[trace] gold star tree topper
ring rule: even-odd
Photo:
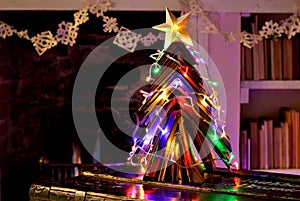
[[[191,15],[191,12],[185,14],[177,18],[170,12],[168,8],[166,8],[166,22],[162,24],[152,27],[153,28],[162,31],[166,32],[165,38],[164,49],[168,49],[166,48],[173,42],[178,40],[183,42],[191,46],[193,46],[193,44],[189,34],[187,30],[187,26]]]

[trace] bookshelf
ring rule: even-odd
[[[300,78],[299,73],[300,69],[299,48],[299,34],[290,39],[285,36],[273,39],[265,39],[250,50],[241,45],[241,71],[240,94],[240,102],[241,106],[240,111],[241,122],[240,131],[240,161],[242,169],[253,169],[279,173],[296,174],[300,174],[300,135]],[[251,29],[247,31],[254,33],[263,26],[262,22],[272,19],[277,22],[282,19],[286,18],[287,14],[252,14],[251,18],[242,20],[242,28]]]

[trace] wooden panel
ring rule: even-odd
[[[45,0],[0,0],[0,10],[77,10],[85,6],[85,0],[53,0],[49,1]],[[112,4],[111,10],[126,10],[130,11],[132,10],[137,11],[144,10],[161,11],[165,10],[166,5],[171,10],[180,10],[180,5],[178,1],[172,0],[153,0],[149,1],[135,0],[111,0]]]
[[[217,12],[235,12],[256,13],[287,13],[294,12],[295,8],[296,5],[295,0],[254,0],[256,1],[243,0],[201,0],[205,9],[210,11]]]
[[[265,81],[243,81],[241,82],[241,86],[242,88],[257,89],[295,89],[299,90],[300,88],[300,81],[296,80],[288,81],[284,80],[272,81],[267,80]]]
[[[234,12],[241,13],[239,12],[268,13],[274,12],[283,13],[289,13],[294,11],[296,4],[294,0],[258,0],[254,1],[244,0],[201,0],[203,5],[206,10],[216,12]],[[84,7],[84,0],[53,0],[49,1],[45,0],[0,0],[0,10],[76,10],[80,8]],[[152,11],[164,10],[167,5],[171,10],[180,10],[181,6],[178,0],[115,0],[111,0],[114,7],[110,10],[154,10]]]

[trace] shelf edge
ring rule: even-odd
[[[300,80],[264,80],[262,81],[241,81],[241,88],[256,89],[285,89],[300,90]]]

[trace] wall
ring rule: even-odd
[[[29,187],[32,183],[38,179],[39,163],[40,156],[46,156],[53,163],[71,163],[72,155],[72,142],[77,140],[77,135],[73,125],[71,109],[71,97],[74,79],[79,68],[85,58],[97,45],[108,37],[100,34],[95,34],[96,30],[92,27],[82,27],[82,31],[77,41],[76,46],[72,47],[59,45],[43,54],[42,56],[38,56],[31,43],[15,36],[0,41],[0,142],[1,186],[2,200],[6,201],[23,200],[27,200]],[[10,22],[17,28],[23,28],[25,25],[21,19],[25,19],[33,29],[29,34],[33,34],[41,29],[45,28],[39,24],[39,19],[49,17],[49,22],[48,27],[57,26],[57,19],[72,16],[70,12],[59,13],[51,12],[1,12],[0,17],[3,19],[10,19]]]
[[[231,139],[231,143],[233,148],[233,152],[236,156],[235,161],[239,161],[239,133],[240,111],[240,45],[239,41],[229,43],[225,41],[222,35],[216,35],[210,34],[208,37],[208,50],[209,54],[212,58],[218,68],[223,80],[226,94],[226,100],[227,104],[226,109],[226,124],[227,122],[226,130],[228,134]],[[239,33],[240,31],[241,21],[240,14],[234,13],[220,13],[216,16],[212,16],[218,18],[223,31],[231,31],[234,33]]]

